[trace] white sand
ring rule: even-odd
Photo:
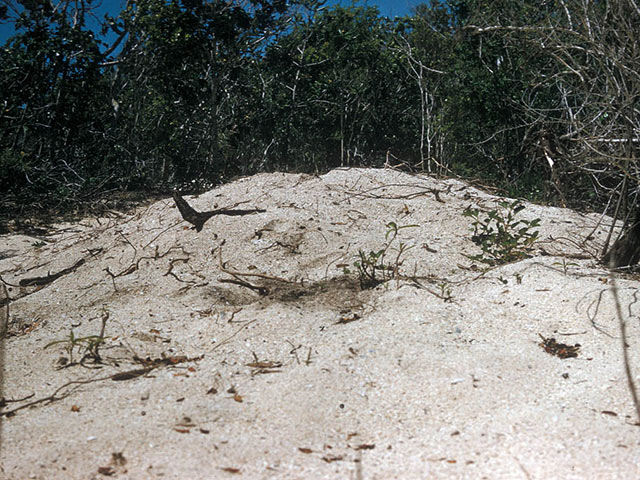
[[[274,478],[433,479],[442,478],[603,479],[640,477],[640,435],[623,370],[618,326],[605,270],[593,259],[576,257],[597,253],[606,235],[603,224],[586,243],[600,217],[528,204],[521,217],[542,219],[535,257],[492,269],[482,276],[465,255],[481,252],[471,239],[470,219],[461,214],[468,204],[490,211],[499,199],[452,180],[443,181],[388,170],[339,169],[322,176],[263,174],[239,180],[187,201],[200,211],[247,201],[239,208],[264,207],[266,213],[235,217],[215,216],[197,233],[181,220],[171,198],[127,215],[63,226],[39,248],[36,239],[18,235],[0,236],[0,274],[6,282],[53,274],[84,258],[87,263],[35,292],[36,287],[11,288],[9,330],[13,334],[4,341],[3,397],[11,401],[33,394],[28,400],[8,403],[4,411],[50,395],[67,382],[103,378],[107,380],[64,387],[55,401],[39,403],[0,420],[0,479],[161,479]],[[398,240],[411,247],[399,269],[407,278],[361,291],[353,265],[358,251],[378,250],[384,245],[387,222],[418,226],[400,230]],[[51,341],[97,335],[106,313],[106,343],[100,349],[102,363],[59,367],[60,357],[69,357],[64,342],[44,348]],[[622,279],[618,282],[629,322],[630,350],[636,382],[640,383],[640,365],[637,281]],[[156,368],[146,375],[117,382],[107,377],[143,367],[135,358],[172,358],[175,364]],[[543,351],[540,335],[581,347],[577,358],[562,359]],[[282,278],[291,281],[224,273],[219,264],[220,248],[225,270]],[[266,295],[224,280],[241,280],[268,290]],[[82,359],[81,344],[73,351],[73,361]],[[353,274],[344,277],[344,263]]]

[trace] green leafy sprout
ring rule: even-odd
[[[56,340],[45,345],[44,350],[55,345],[64,344],[67,353],[69,357],[68,361],[65,366],[70,366],[75,364],[73,357],[73,353],[76,348],[82,355],[80,362],[81,365],[85,360],[89,359],[96,363],[101,363],[102,359],[99,350],[101,346],[105,343],[105,331],[106,323],[109,317],[109,310],[103,309],[101,321],[100,335],[92,335],[84,337],[76,337],[72,329],[67,339],[60,340]]]
[[[83,337],[75,337],[74,332],[71,331],[68,338],[51,342],[44,347],[45,349],[58,344],[65,344],[65,349],[69,357],[68,366],[75,364],[73,357],[73,352],[76,347],[82,355],[81,363],[86,359],[92,359],[96,363],[101,363],[101,357],[99,351],[100,346],[104,343],[104,338],[96,335],[94,335]]]
[[[366,289],[374,288],[379,285],[393,279],[399,280],[400,276],[400,268],[403,262],[402,258],[405,253],[414,247],[398,240],[399,230],[416,227],[419,225],[406,225],[400,226],[395,222],[388,222],[386,226],[385,242],[382,248],[376,251],[369,251],[368,253],[361,249],[358,252],[358,259],[353,264],[359,279],[361,288]],[[350,273],[346,269],[344,273]]]
[[[538,237],[538,231],[533,229],[540,226],[540,219],[528,220],[514,218],[526,208],[518,199],[512,202],[502,201],[498,203],[500,209],[496,209],[486,212],[482,212],[476,208],[467,207],[463,212],[464,216],[472,218],[473,233],[471,240],[482,249],[482,254],[466,256],[472,260],[477,261],[493,266],[517,261],[530,257],[533,245]]]

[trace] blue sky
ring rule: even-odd
[[[360,4],[365,4],[371,6],[378,6],[382,15],[390,17],[399,16],[403,16],[411,13],[411,9],[422,3],[426,3],[426,0],[382,0],[374,1],[370,0],[368,1],[364,1],[354,2]],[[343,0],[329,0],[326,4],[331,5],[340,4],[344,6],[349,6],[352,2]]]
[[[353,2],[352,0],[328,0],[326,5],[335,5],[339,4],[345,6],[353,4],[373,6],[378,6],[381,15],[390,17],[399,16],[403,16],[411,13],[411,9],[427,0],[361,0]],[[117,13],[122,5],[124,5],[126,2],[119,0],[103,0],[101,3],[102,7],[100,9],[102,14],[106,12],[113,14]],[[4,44],[7,38],[12,35],[13,31],[11,24],[0,24],[0,45]]]

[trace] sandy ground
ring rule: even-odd
[[[482,252],[472,241],[471,219],[462,215],[466,206],[492,211],[500,199],[453,180],[437,180],[390,170],[338,169],[325,175],[263,174],[239,180],[188,200],[199,211],[243,203],[236,208],[264,208],[267,212],[237,217],[214,216],[199,234],[183,221],[171,198],[132,213],[60,226],[48,237],[0,236],[0,275],[10,288],[8,331],[2,347],[1,478],[8,479],[272,479],[431,479],[446,478],[599,479],[640,477],[640,435],[623,370],[619,332],[606,272],[593,258],[607,234],[599,216],[528,204],[519,217],[542,220],[533,257],[487,270],[466,256]],[[359,253],[383,249],[389,221],[401,227],[385,258],[392,268],[403,244],[396,277],[371,289],[361,289],[354,264]],[[638,384],[640,368],[637,280],[622,277],[619,283],[625,313],[629,315],[630,355]],[[575,358],[561,358],[544,350],[541,337],[580,347]],[[96,343],[104,323],[104,344]]]

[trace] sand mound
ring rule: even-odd
[[[472,239],[471,219],[462,214],[467,206],[493,211],[500,200],[454,180],[440,180],[388,170],[338,169],[324,175],[262,174],[236,181],[187,201],[198,211],[226,207],[266,209],[261,213],[234,217],[213,216],[198,233],[183,221],[171,198],[135,212],[59,226],[53,235],[40,239],[14,235],[0,237],[0,276],[12,288],[8,332],[4,342],[3,411],[14,414],[1,417],[1,474],[8,479],[130,478],[135,479],[287,478],[632,478],[640,475],[640,442],[622,365],[620,340],[606,273],[591,256],[606,237],[599,216],[528,204],[518,218],[542,220],[533,257],[487,270],[467,256],[482,253]],[[393,223],[398,229],[377,277],[388,281],[362,290],[355,262],[359,253],[379,252],[393,237]],[[637,281],[619,280],[625,311],[637,320]],[[629,322],[632,362],[640,373],[640,323]],[[578,356],[564,359],[554,354],[573,353]],[[568,347],[554,349],[552,338]]]

